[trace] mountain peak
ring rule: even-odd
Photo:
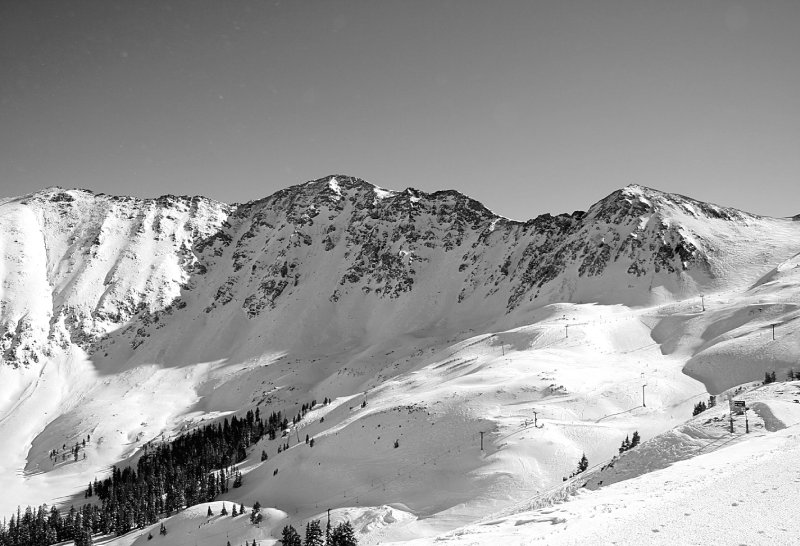
[[[620,214],[640,216],[657,213],[667,217],[680,216],[687,216],[693,218],[719,219],[733,221],[741,221],[747,218],[758,218],[758,216],[733,208],[720,206],[715,204],[697,200],[680,194],[665,192],[637,184],[630,184],[621,189],[614,192],[591,207],[589,211],[597,219],[609,221],[613,218],[618,218]]]

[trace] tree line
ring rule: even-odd
[[[213,500],[218,495],[228,491],[230,480],[234,480],[234,487],[241,484],[241,477],[235,465],[246,457],[246,449],[266,435],[273,440],[279,432],[287,430],[290,420],[279,412],[272,412],[265,421],[257,408],[239,419],[235,416],[220,423],[200,427],[169,442],[147,443],[135,469],[129,466],[123,469],[114,466],[109,476],[102,480],[94,479],[85,490],[85,498],[98,498],[99,503],[87,503],[78,510],[73,507],[63,516],[56,508],[43,504],[36,509],[28,507],[0,523],[0,546],[46,546],[65,541],[74,541],[77,546],[91,546],[93,534],[114,534],[118,536],[149,525],[186,507]],[[297,422],[304,411],[292,420]]]

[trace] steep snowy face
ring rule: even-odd
[[[265,199],[233,207],[206,199],[168,196],[144,200],[53,188],[0,204],[0,243],[2,247],[0,302],[0,348],[5,364],[29,364],[73,343],[89,352],[126,360],[143,345],[162,357],[175,336],[197,336],[197,359],[221,339],[258,332],[260,340],[241,347],[249,357],[268,344],[325,348],[368,338],[371,342],[415,331],[470,327],[560,301],[643,304],[694,294],[705,288],[725,284],[762,249],[747,244],[765,230],[781,229],[789,221],[766,219],[638,186],[618,190],[584,212],[541,217],[522,223],[499,217],[477,202],[453,190],[429,194],[409,188],[401,192],[383,190],[355,177],[333,176],[285,189]],[[174,325],[193,321],[199,324],[189,332]]]
[[[198,264],[192,248],[196,242],[215,233],[233,208],[202,198],[180,198],[169,196],[148,200],[98,195],[79,190],[64,191],[54,188],[3,203],[0,207],[2,258],[2,287],[0,291],[0,348],[4,362],[15,365],[37,362],[57,348],[75,344],[92,353],[96,342],[124,324],[139,320],[148,313],[165,312],[178,302],[180,293],[190,283]]]

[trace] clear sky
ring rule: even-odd
[[[800,213],[800,1],[646,0],[498,0],[360,0],[172,0],[0,1],[0,196],[19,195],[52,185],[147,197],[165,194],[199,194],[230,203],[261,198],[287,186],[335,173],[353,175],[387,188],[456,189],[477,199],[496,212],[518,220],[583,208],[631,182],[775,217]]]

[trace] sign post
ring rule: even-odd
[[[747,413],[747,407],[745,407],[744,416],[745,414],[746,429],[746,433],[749,434],[749,425]]]
[[[730,429],[730,433],[734,433],[733,413],[734,411],[734,401],[732,397],[733,396],[729,397],[729,407]]]

